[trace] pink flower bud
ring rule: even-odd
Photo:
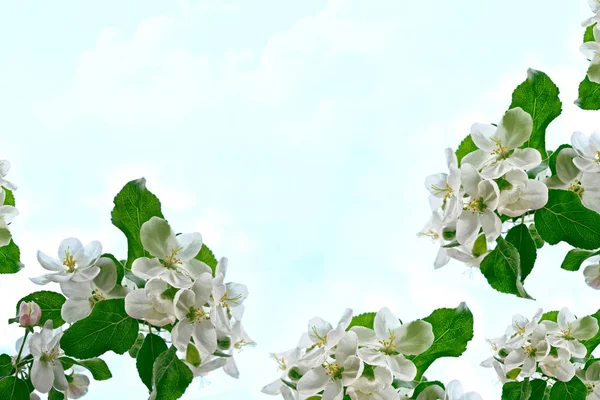
[[[21,326],[28,327],[32,327],[38,324],[40,320],[42,315],[42,311],[39,305],[32,301],[30,302],[20,302],[19,318],[19,322]]]

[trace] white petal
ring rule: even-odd
[[[481,217],[481,224],[484,232],[486,236],[486,240],[490,243],[494,242],[500,235],[502,226],[501,220],[496,214],[489,210],[485,210]]]
[[[472,125],[471,132],[471,137],[478,148],[488,153],[493,151],[496,147],[496,145],[492,139],[492,138],[496,136],[497,128],[492,125],[488,124],[483,124],[477,123]]]
[[[76,238],[68,238],[63,240],[59,246],[58,253],[58,259],[62,261],[66,256],[67,252],[68,254],[73,255],[80,251],[83,247],[82,243]]]
[[[297,385],[298,391],[306,395],[313,395],[319,392],[324,389],[327,384],[330,380],[324,368],[320,367],[311,370],[302,376]]]
[[[171,255],[173,249],[178,247],[177,239],[175,234],[168,223],[164,219],[157,217],[153,217],[141,226],[140,236],[143,247],[155,257],[164,258]]]
[[[52,258],[46,254],[38,250],[37,255],[37,259],[41,266],[46,269],[52,271],[60,272],[65,270],[65,266],[61,262],[57,260]]]
[[[381,340],[388,340],[393,332],[400,328],[401,324],[399,320],[393,313],[389,308],[385,307],[380,310],[377,313],[374,320],[374,330],[377,336]]]
[[[474,242],[478,235],[481,227],[480,215],[467,210],[465,210],[461,215],[457,223],[457,238],[458,242],[462,244],[466,244]]]
[[[395,335],[394,343],[396,346],[396,350],[402,354],[409,355],[417,355],[422,353],[428,349],[433,344],[434,338],[431,324],[425,321],[417,320],[410,323],[402,325],[394,331]]]
[[[201,354],[209,355],[215,352],[217,348],[217,334],[213,326],[210,321],[203,321],[194,325],[193,334],[194,340]]]
[[[61,315],[64,320],[69,323],[73,323],[89,316],[92,310],[92,303],[87,299],[77,299],[69,298],[63,305],[61,309]]]
[[[202,245],[202,237],[200,233],[190,233],[188,234],[183,234],[176,237],[177,238],[178,246],[181,248],[177,254],[179,259],[183,261],[189,260],[195,257],[200,252]]]
[[[531,148],[524,149],[516,149],[513,154],[510,155],[507,160],[513,167],[520,168],[526,170],[534,168],[540,165],[542,161],[541,155],[538,150]]]
[[[34,388],[38,391],[42,393],[48,393],[51,389],[53,385],[54,381],[54,374],[49,364],[38,360],[34,360],[31,371],[31,380]]]
[[[416,377],[417,371],[416,367],[412,361],[408,360],[402,355],[390,356],[386,357],[387,365],[396,378],[406,381],[412,381]]]
[[[94,265],[102,254],[102,247],[99,241],[93,241],[73,254],[73,256],[77,261],[77,265],[78,269],[83,270],[88,268]]]
[[[142,257],[133,261],[132,266],[132,270],[133,274],[141,278],[146,279],[151,279],[159,276],[165,272],[166,269],[157,258],[152,259],[144,257]]]
[[[533,122],[532,118],[529,114],[519,107],[510,110],[504,115],[498,126],[497,135],[500,138],[505,138],[506,142],[503,141],[503,145],[508,147],[509,150],[516,149],[528,141],[531,135],[533,127]]]

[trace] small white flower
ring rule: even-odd
[[[594,132],[590,137],[580,132],[574,132],[571,139],[573,148],[577,153],[577,157],[573,158],[573,162],[581,171],[585,172],[600,173],[600,132]]]
[[[219,262],[213,282],[212,297],[214,303],[211,318],[216,328],[228,332],[231,330],[231,319],[240,320],[243,312],[243,306],[242,304],[248,295],[248,291],[245,285],[234,283],[224,283],[227,259],[223,257]]]
[[[68,385],[62,364],[59,358],[62,354],[59,343],[62,336],[62,332],[54,333],[52,321],[48,320],[44,325],[41,332],[33,334],[29,343],[30,348],[30,352],[33,357],[33,362],[31,370],[31,380],[33,385],[36,390],[42,393],[48,393],[54,387],[59,390],[63,391],[67,389]]]
[[[177,236],[165,220],[157,217],[153,217],[141,226],[140,236],[143,247],[155,258],[142,257],[135,260],[132,265],[132,272],[137,276],[144,279],[161,278],[172,286],[178,288],[187,288],[191,286],[194,280],[203,273],[213,272],[206,264],[194,258],[202,248],[202,238],[199,233],[183,234]]]
[[[160,278],[156,278],[148,281],[143,289],[136,289],[127,294],[125,298],[125,310],[130,317],[137,319],[143,319],[152,325],[159,327],[174,323],[176,319],[174,309],[173,298],[166,295],[170,289],[170,285]]]
[[[447,249],[443,247],[446,243],[445,235],[449,235],[451,231],[456,231],[456,228],[451,225],[446,226],[442,223],[442,219],[438,213],[434,212],[428,222],[419,234],[419,237],[429,237],[434,243],[436,242],[440,245],[434,265],[436,269],[447,265],[450,260]]]
[[[221,357],[217,357],[210,355],[208,356],[200,357],[200,364],[193,365],[186,361],[186,364],[190,369],[195,377],[203,377],[216,370],[223,368],[227,362],[225,358]],[[194,346],[192,343],[190,346]]]
[[[172,338],[174,346],[180,351],[185,351],[192,337],[202,356],[213,354],[217,348],[217,333],[211,321],[210,308],[206,306],[210,299],[212,288],[212,274],[208,273],[204,273],[198,277],[194,284],[188,289],[180,289],[174,297],[175,313],[179,321],[174,327],[172,331]]]
[[[293,368],[299,368],[294,365],[299,359],[301,353],[299,348],[295,348],[282,353],[274,353],[270,356],[278,363],[278,370],[280,373],[280,378],[263,387],[261,391],[266,394],[273,395],[277,395],[282,392],[282,388],[287,386],[282,381],[282,379],[288,379],[293,380],[288,375]]]
[[[505,345],[513,347],[520,347],[525,343],[538,327],[543,313],[543,309],[538,309],[533,317],[531,321],[527,318],[519,314],[513,316],[511,325],[507,327],[505,334],[506,340]],[[545,330],[544,335],[545,337]]]
[[[350,329],[358,335],[361,346],[358,352],[361,359],[370,365],[388,367],[397,378],[406,381],[412,381],[417,373],[416,367],[412,361],[406,359],[404,355],[417,355],[423,353],[432,345],[434,338],[431,324],[421,320],[402,325],[397,317],[387,308],[382,308],[376,315],[374,323],[374,330],[363,327],[354,327]]]
[[[68,377],[67,376],[68,383],[68,387],[66,391],[66,399],[77,399],[82,397],[87,394],[90,381],[88,377],[83,374],[75,373]]]
[[[544,325],[538,325],[528,338],[528,340],[519,347],[510,352],[504,361],[506,369],[510,371],[516,368],[521,368],[520,377],[531,377],[536,371],[537,363],[545,358],[550,353],[550,346],[546,340],[546,329]]]
[[[314,395],[323,390],[322,400],[339,400],[343,395],[343,387],[350,385],[358,379],[362,374],[364,366],[363,361],[355,355],[358,349],[358,340],[357,335],[351,331],[345,334],[338,343],[335,349],[335,359],[329,359],[322,364],[308,371],[299,381],[297,387],[300,393],[306,395]]]
[[[481,263],[487,254],[487,252],[480,254],[476,253],[474,248],[475,242],[473,242],[462,245],[445,249],[448,256],[453,259],[460,261],[469,267],[475,268],[479,268]]]
[[[126,289],[117,284],[117,268],[114,262],[109,258],[104,257],[99,259],[96,265],[101,271],[92,281],[79,283],[71,281],[61,282],[61,289],[68,299],[63,305],[61,311],[62,318],[67,322],[72,323],[85,318],[89,316],[96,303],[103,300],[125,297],[128,292]]]
[[[472,165],[466,164],[461,167],[463,175],[463,185],[467,194],[470,196],[470,201],[458,219],[456,236],[459,243],[466,244],[474,242],[479,234],[482,227],[488,242],[493,242],[500,236],[502,225],[500,218],[494,212],[499,205],[500,193],[498,186],[494,180],[484,180]]]
[[[587,349],[579,340],[589,340],[597,334],[599,329],[598,322],[593,316],[587,316],[580,319],[575,318],[571,312],[567,308],[563,308],[558,315],[557,322],[549,321],[541,321],[546,326],[548,334],[548,341],[552,346],[566,349],[573,357],[581,358],[586,357]]]
[[[431,194],[430,202],[433,211],[440,209],[443,211],[443,222],[445,223],[456,220],[462,210],[462,195],[460,191],[461,187],[461,172],[458,166],[458,161],[454,151],[451,149],[446,149],[445,152],[449,173],[442,173],[428,176],[424,184]]]
[[[593,263],[586,266],[583,272],[585,278],[585,282],[591,287],[595,289],[600,290],[600,257],[595,257],[589,260]]]
[[[571,362],[571,353],[565,348],[558,348],[556,355],[550,354],[540,361],[538,365],[545,375],[555,378],[563,382],[568,382],[575,376],[575,367]]]
[[[34,283],[44,285],[50,282],[63,282],[72,281],[78,283],[90,281],[96,277],[101,270],[95,265],[102,253],[102,245],[97,241],[93,241],[84,247],[78,239],[74,238],[70,238],[62,241],[59,247],[57,260],[40,251],[37,254],[37,258],[42,267],[53,272],[36,278],[30,278]]]
[[[531,148],[520,149],[520,147],[528,141],[532,133],[533,121],[530,115],[520,108],[513,108],[503,116],[497,127],[487,124],[474,124],[471,130],[471,137],[479,149],[465,156],[462,161],[463,165],[470,164],[481,170],[482,176],[487,179],[497,179],[513,169],[522,169],[527,170],[537,167],[542,161],[541,156],[538,150]]]
[[[579,370],[575,373],[587,387],[588,392],[586,400],[600,400],[600,362],[596,361],[589,366],[586,370]]]
[[[347,389],[347,393],[352,400],[368,400],[372,399],[387,400],[399,400],[399,393],[392,387],[393,377],[392,372],[385,367],[374,367],[372,375],[366,376],[364,374],[359,378]]]
[[[226,363],[223,368],[224,372],[235,379],[239,379],[239,372],[235,361],[234,352],[241,352],[246,347],[251,347],[255,346],[255,342],[252,340],[244,329],[240,321],[237,321],[233,327],[231,337],[225,336],[223,337],[230,340],[229,348],[221,348],[224,352],[231,356],[226,358]],[[224,338],[219,335],[218,342],[220,343]]]
[[[508,172],[504,175],[504,179],[508,187],[501,189],[498,210],[500,215],[506,215],[512,217],[518,217],[524,214],[530,210],[536,210],[545,206],[548,200],[548,187],[542,182],[528,178],[527,173],[522,170],[514,170]]]
[[[299,360],[299,364],[310,368],[316,365],[322,364],[327,358],[331,349],[334,348],[345,335],[352,318],[352,309],[346,309],[335,329],[329,323],[318,317],[311,319],[308,324],[308,333],[304,335],[300,342],[299,347],[308,348],[307,353]]]

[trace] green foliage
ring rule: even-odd
[[[66,298],[62,294],[50,291],[38,291],[40,292],[35,292],[28,295],[19,300],[16,305],[16,315],[19,315],[19,305],[23,302],[28,302],[33,301],[39,305],[42,311],[41,319],[38,324],[39,326],[43,326],[46,321],[51,320],[55,329],[61,326],[65,323],[61,316],[61,309],[66,300]],[[17,318],[16,322],[18,322]]]
[[[6,194],[5,198],[4,203],[3,205],[7,205],[15,207],[16,205],[16,203],[13,191],[9,189],[3,188]]]
[[[557,381],[552,387],[550,394],[550,400],[585,400],[587,396],[587,391],[586,387],[580,379],[575,376],[571,381],[565,382]]]
[[[133,358],[137,358],[137,356],[145,339],[145,336],[141,333],[139,333],[133,346],[128,350],[128,354]]]
[[[155,362],[159,355],[168,350],[168,347],[165,342],[160,336],[150,333],[145,338],[142,346],[138,353],[136,363],[139,376],[150,392],[153,390],[153,367]]]
[[[540,379],[535,379],[529,382],[532,389],[531,394],[528,400],[543,400],[547,399],[547,381]]]
[[[205,245],[203,244],[200,251],[196,257],[195,258],[203,262],[209,266],[212,270],[214,275],[218,261],[211,250]]]
[[[582,340],[581,343],[586,347],[587,351],[586,358],[590,358],[593,352],[600,343],[600,330],[594,337],[588,340]],[[597,319],[600,324],[600,310],[593,314],[591,316]]]
[[[558,316],[559,311],[550,311],[543,314],[540,320],[541,321],[547,320],[548,321],[557,322]]]
[[[20,261],[20,250],[18,246],[12,240],[9,244],[0,248],[0,274],[13,274],[19,272],[24,266]]]
[[[556,151],[552,153],[549,159],[548,166],[550,169],[552,173],[552,175],[557,175],[556,166],[557,159],[559,154],[563,149],[572,148],[572,146],[568,144],[564,144],[560,146],[559,147]]]
[[[112,374],[105,361],[101,359],[97,358],[92,358],[85,360],[76,360],[72,358],[68,357],[61,357],[60,360],[65,370],[69,368],[74,365],[80,366],[88,370],[92,375],[95,380],[100,381],[107,380],[111,378]]]
[[[25,381],[19,379],[14,376],[9,376],[0,380],[0,399],[5,400],[30,400],[30,393],[29,388]]]
[[[592,25],[587,27],[584,34],[583,42],[594,42],[595,40],[595,38],[593,32],[594,28],[596,24],[594,24]]]
[[[600,254],[600,251],[593,251],[578,249],[571,249],[567,254],[562,264],[561,263],[561,268],[570,271],[578,271],[583,263],[583,262],[592,257]]]
[[[138,321],[129,317],[125,311],[124,304],[124,299],[113,299],[99,302],[88,317],[73,324],[64,334],[61,340],[61,346],[66,355],[80,359],[85,359],[97,357],[111,350],[118,354],[123,354],[131,348],[136,340],[139,328]]]
[[[351,328],[355,326],[360,326],[365,327],[370,329],[374,329],[374,322],[376,314],[375,312],[371,312],[367,313],[364,313],[353,317],[347,329],[348,330]]]
[[[503,385],[502,392],[501,400],[529,400],[531,395],[532,389],[529,379],[525,379],[524,381],[520,382],[508,382]]]
[[[537,256],[537,248],[528,228],[525,224],[520,224],[511,229],[506,236],[506,241],[512,244],[518,251],[520,258],[521,282],[523,282],[531,272],[535,264]]]
[[[588,209],[582,205],[581,201],[578,195],[570,191],[556,190],[549,190],[549,199],[547,205],[535,213],[535,225],[541,237],[547,242],[552,245],[564,241],[576,248],[590,250],[600,248],[600,214]]]
[[[579,86],[579,97],[574,103],[579,107],[584,110],[600,110],[600,84],[595,83],[590,81],[586,74],[586,76]]]
[[[537,249],[541,249],[544,246],[545,242],[541,237],[538,232],[535,226],[533,223],[529,225],[529,231],[533,240],[534,240]]]
[[[114,207],[111,214],[113,224],[125,234],[128,244],[128,256],[125,268],[130,270],[134,260],[140,257],[149,257],[150,255],[143,247],[141,242],[140,235],[141,226],[154,216],[163,218],[160,202],[157,197],[146,188],[146,182],[144,178],[128,182],[114,199]]]
[[[460,167],[461,162],[464,157],[470,153],[475,151],[479,149],[478,148],[475,144],[470,134],[461,142],[461,143],[456,151],[456,154],[458,161]]]
[[[547,159],[546,144],[546,130],[549,124],[562,113],[562,104],[559,98],[559,89],[549,77],[544,72],[529,69],[527,75],[527,79],[514,90],[512,97],[512,102],[509,109],[520,107],[525,111],[530,114],[533,119],[533,129],[530,139],[521,147],[526,148],[533,148],[539,151],[543,159]]]
[[[193,380],[193,375],[191,371],[177,356],[176,349],[173,347],[159,355],[154,363],[153,370],[153,385],[154,389],[151,396],[152,400],[174,400],[180,398]]]
[[[431,315],[423,319],[432,325],[434,337],[434,342],[430,348],[422,354],[407,357],[413,361],[417,368],[417,375],[415,380],[419,380],[432,363],[439,358],[446,357],[458,357],[463,354],[467,347],[467,343],[473,338],[473,315],[465,303],[461,303],[456,309],[448,308],[443,308],[435,310]]]
[[[481,271],[491,286],[498,291],[504,293],[512,294],[523,298],[532,299],[524,289],[523,284],[519,251],[515,246],[501,237],[497,239],[497,247],[485,257],[480,266]]]
[[[61,392],[56,390],[57,389],[52,388],[48,395],[48,400],[61,400],[65,399],[65,395]]]
[[[472,252],[473,256],[478,257],[479,257],[487,253],[488,249],[487,246],[487,240],[485,235],[480,235],[475,241]]]
[[[12,362],[12,358],[7,354],[1,354],[0,357],[0,378],[3,378],[12,374],[14,370]]]

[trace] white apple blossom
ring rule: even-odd
[[[33,363],[31,369],[31,381],[35,389],[42,393],[48,393],[54,387],[58,390],[63,391],[67,389],[68,384],[61,361],[58,358],[63,355],[59,343],[62,336],[62,331],[54,332],[52,320],[47,320],[40,332],[33,334],[29,343],[30,352],[33,357]]]
[[[393,380],[393,376],[391,371],[385,367],[374,367],[372,370],[372,374],[366,375],[364,374],[349,386],[346,393],[349,395],[352,400],[368,400],[372,399],[383,400],[399,400],[399,395],[392,385]]]
[[[436,241],[439,245],[438,253],[434,263],[435,269],[440,268],[448,264],[450,257],[447,252],[448,249],[444,247],[447,243],[445,236],[449,236],[450,232],[456,232],[456,227],[446,226],[442,223],[442,219],[437,212],[433,212],[431,218],[419,234],[419,237],[430,237],[435,244]]]
[[[530,336],[534,333],[539,326],[543,311],[542,309],[538,309],[531,320],[519,314],[513,316],[511,325],[507,327],[505,334],[505,345],[513,347],[519,347],[528,340]]]
[[[593,316],[587,316],[580,319],[575,318],[571,312],[567,308],[563,308],[559,313],[557,318],[557,322],[549,321],[541,322],[546,326],[548,334],[548,342],[555,347],[567,349],[571,356],[581,358],[586,356],[587,349],[579,340],[589,340],[597,334],[599,329],[598,322]]]
[[[461,176],[461,172],[458,166],[458,161],[454,151],[451,149],[446,149],[445,152],[449,173],[442,173],[431,175],[426,178],[425,185],[431,194],[430,203],[433,211],[442,210],[443,214],[442,221],[445,223],[456,220],[462,210]]]
[[[533,121],[530,115],[520,108],[513,108],[503,116],[497,127],[489,124],[473,124],[471,131],[471,136],[474,142],[479,149],[465,156],[462,160],[463,164],[470,164],[477,168],[486,179],[497,179],[513,169],[530,169],[538,166],[542,161],[539,151],[532,148],[519,148],[528,141],[532,133]]]
[[[479,394],[475,392],[464,393],[462,385],[459,381],[453,379],[447,386],[445,390],[437,385],[431,385],[427,387],[417,396],[416,400],[483,400]]]
[[[587,19],[582,22],[582,26],[587,27],[597,23],[600,22],[600,0],[588,0],[588,4],[589,4],[591,10],[595,15]]]
[[[142,257],[135,260],[132,265],[132,272],[137,276],[144,279],[161,278],[173,287],[180,288],[187,288],[191,286],[194,279],[204,273],[213,271],[206,264],[194,258],[200,252],[202,245],[202,236],[198,233],[176,235],[167,222],[163,218],[153,217],[141,226],[140,236],[143,247],[155,258]]]
[[[74,373],[67,377],[68,385],[65,395],[65,399],[78,399],[82,397],[87,394],[90,382],[89,378],[85,374]]]
[[[546,327],[543,325],[538,325],[534,331],[529,336],[528,340],[519,347],[511,351],[506,357],[504,361],[506,369],[510,371],[516,368],[521,368],[520,377],[531,377],[536,371],[537,363],[544,359],[550,353],[550,346],[547,341],[546,332]]]
[[[208,273],[204,273],[198,277],[192,286],[188,289],[182,289],[178,291],[174,298],[175,312],[178,322],[171,331],[174,346],[180,351],[185,351],[192,337],[202,356],[213,354],[217,349],[217,332],[211,320],[210,308],[206,306],[210,300],[212,289],[212,274]]]
[[[34,283],[44,285],[50,282],[63,282],[72,281],[78,283],[87,282],[95,278],[101,270],[95,265],[102,253],[102,245],[97,241],[93,241],[84,247],[78,239],[74,238],[69,238],[62,241],[58,250],[58,259],[55,259],[40,251],[37,254],[37,258],[42,267],[53,272],[36,278],[30,278]]]
[[[240,320],[244,309],[242,304],[248,295],[248,291],[245,285],[234,283],[225,283],[224,281],[227,263],[227,258],[222,258],[219,262],[216,271],[212,290],[213,308],[211,318],[216,327],[228,333],[231,328],[231,319]]]
[[[567,382],[571,380],[575,374],[576,371],[575,367],[571,362],[571,353],[565,348],[558,348],[556,354],[550,354],[540,361],[538,365],[545,375],[555,378],[563,382]]]
[[[419,320],[402,325],[397,317],[387,308],[383,308],[375,315],[374,330],[363,327],[354,327],[350,330],[355,332],[358,336],[361,347],[358,351],[360,358],[370,365],[386,367],[399,379],[407,381],[413,380],[418,372],[413,362],[407,359],[404,355],[417,355],[423,353],[432,345],[434,338],[431,323]]]
[[[583,273],[585,278],[585,282],[591,287],[595,289],[600,290],[600,257],[596,256],[588,260],[592,263],[588,265],[584,268]]]
[[[61,289],[68,299],[63,305],[61,309],[61,316],[67,322],[72,323],[87,317],[91,312],[95,304],[102,300],[125,297],[129,293],[127,289],[117,284],[117,268],[112,259],[105,257],[101,257],[95,265],[101,269],[99,273],[92,281],[79,283],[70,281],[60,283]]]
[[[538,180],[528,178],[527,173],[522,170],[515,169],[507,172],[503,177],[506,187],[502,188],[500,192],[500,201],[498,207],[498,214],[513,217],[518,217],[531,210],[536,210],[545,206],[548,200],[548,187],[542,182]]]
[[[230,376],[237,379],[239,378],[239,373],[234,355],[235,352],[241,352],[246,347],[251,347],[255,346],[255,342],[252,340],[243,327],[241,321],[236,321],[231,332],[231,336],[218,335],[218,339],[219,349],[230,356],[225,358],[226,362],[223,368],[224,372]],[[229,344],[226,348],[222,343]]]
[[[166,295],[170,288],[169,284],[160,278],[156,278],[148,281],[143,289],[136,289],[127,294],[125,298],[125,309],[128,315],[136,319],[143,319],[152,325],[159,327],[174,323],[176,319],[173,301],[173,298]]]
[[[573,162],[582,172],[600,173],[600,132],[595,132],[588,136],[580,132],[574,132],[571,139],[572,144],[574,149],[577,153],[577,157],[573,158]]]
[[[586,400],[600,400],[600,362],[596,361],[589,365],[585,371],[581,369],[575,372],[580,379],[586,386],[588,392]]]
[[[459,243],[465,244],[474,242],[482,229],[486,236],[488,242],[493,242],[498,238],[501,232],[502,223],[498,216],[493,212],[498,208],[500,197],[500,192],[498,186],[495,181],[483,179],[479,173],[472,165],[464,164],[461,168],[463,175],[463,185],[467,194],[470,196],[470,200],[458,219],[457,226],[456,236]]]
[[[283,383],[282,379],[292,379],[288,376],[293,369],[298,370],[296,363],[300,357],[301,351],[297,346],[296,348],[280,353],[272,353],[271,356],[278,364],[278,370],[280,373],[280,378],[263,387],[261,391],[266,394],[273,395],[281,394],[283,387],[288,387]]]
[[[463,262],[466,266],[474,268],[479,268],[481,263],[487,254],[487,249],[483,252],[479,252],[475,247],[476,241],[466,244],[452,247],[445,249],[447,256],[453,259]]]
[[[195,365],[185,361],[187,365],[190,369],[195,377],[203,377],[216,370],[223,368],[227,362],[225,358],[221,357],[209,356],[200,357],[200,363]],[[194,346],[192,343],[190,346]]]
[[[322,364],[306,372],[298,382],[297,388],[300,393],[306,395],[314,395],[324,390],[322,396],[322,400],[339,400],[343,395],[344,386],[352,385],[362,374],[364,365],[362,360],[356,356],[358,348],[358,339],[356,333],[351,331],[346,333],[337,344],[335,350],[335,359],[329,358]]]
[[[320,317],[316,317],[310,320],[308,326],[308,333],[304,335],[300,342],[299,347],[309,348],[306,353],[299,361],[299,364],[309,367],[322,364],[327,358],[331,349],[334,348],[345,335],[348,327],[352,319],[352,309],[346,309],[336,327],[334,328]]]

